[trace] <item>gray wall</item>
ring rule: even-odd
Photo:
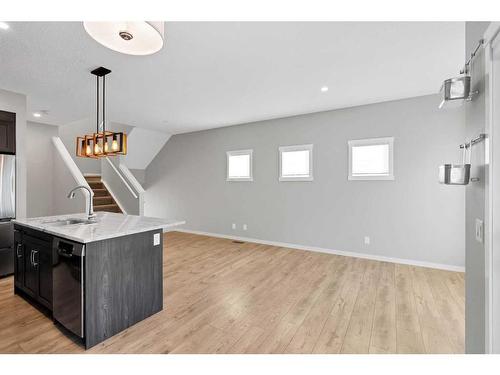
[[[347,251],[459,266],[464,266],[464,188],[437,184],[438,164],[460,160],[458,146],[464,140],[464,123],[463,108],[439,112],[437,95],[416,98],[280,119],[173,136],[146,170],[146,215],[185,219],[189,229]],[[348,139],[395,136],[395,181],[347,181]],[[278,147],[282,145],[314,144],[314,182],[278,182]],[[254,149],[254,182],[225,182],[227,150]],[[371,236],[371,245],[364,245],[364,236]],[[231,223],[238,224],[238,231],[231,230]],[[248,231],[240,230],[243,223],[248,225]]]
[[[53,204],[54,168],[54,154],[53,150],[52,137],[58,135],[58,128],[54,126],[31,122],[27,122],[27,136],[26,140],[27,154],[27,217],[47,216],[53,214]]]
[[[485,196],[484,143],[479,143],[472,150],[472,159],[471,176],[480,178],[479,182],[469,184],[466,188],[466,210],[465,215],[466,251],[466,353],[485,353],[485,251],[484,244],[475,240],[475,221],[477,217],[484,221],[485,217]],[[479,94],[470,102],[465,105],[466,131],[467,139],[474,138],[479,134],[485,132],[485,87],[484,52],[482,49],[473,62],[471,73],[473,90],[479,90]],[[466,59],[470,55],[489,24],[488,22],[466,22]]]
[[[141,185],[144,185],[146,180],[146,170],[144,169],[129,169],[130,171]]]

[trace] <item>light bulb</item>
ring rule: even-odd
[[[94,146],[94,154],[98,154],[101,153],[101,150],[98,144],[96,143]]]
[[[109,147],[108,146],[108,142],[105,142],[104,146],[104,150],[107,154]]]
[[[117,151],[119,150],[119,146],[117,141],[115,138],[112,142],[112,149],[113,151]]]
[[[89,144],[87,144],[86,149],[86,155],[90,155],[91,153],[91,148]]]

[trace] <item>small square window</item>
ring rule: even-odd
[[[393,151],[394,137],[388,137],[386,138],[381,138],[357,140],[348,141],[349,151],[349,171],[348,180],[394,180],[393,159]]]
[[[236,151],[227,151],[227,181],[253,181],[252,170],[252,162],[253,150],[240,150]]]
[[[279,181],[313,181],[313,145],[300,145],[296,146],[287,146],[279,147],[280,161],[280,170]]]

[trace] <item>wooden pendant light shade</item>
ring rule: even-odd
[[[95,133],[81,137],[77,137],[76,144],[76,155],[80,157],[97,158],[107,156],[122,155],[126,155],[127,151],[127,135],[123,132],[115,132],[107,131],[104,133]]]

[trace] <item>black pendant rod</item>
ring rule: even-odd
[[[103,133],[105,136],[105,105],[106,91],[105,84],[106,76],[103,76]]]
[[[103,132],[104,134],[105,130],[105,76],[110,73],[112,71],[108,69],[103,67],[99,67],[91,71],[91,74],[96,75],[97,81],[97,132],[99,132],[99,78],[103,76]]]
[[[96,133],[100,132],[99,131],[99,90],[99,76],[96,76],[97,82],[97,101],[96,108],[97,106],[96,115]]]

